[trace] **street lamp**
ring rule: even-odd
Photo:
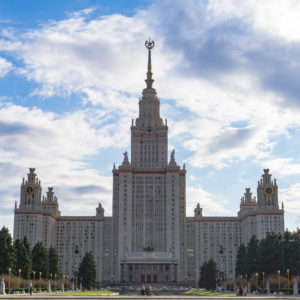
[[[245,276],[246,280],[245,284],[247,287],[248,282],[247,273]]]
[[[55,280],[55,291],[56,289],[56,280],[57,274],[55,272],[54,276]]]
[[[277,271],[278,275],[278,291],[280,288],[280,270]]]
[[[42,272],[39,272],[39,290],[41,293],[41,278]]]
[[[241,285],[242,288],[243,279],[243,275],[240,275]]]
[[[66,275],[67,281],[67,288],[68,290],[69,279],[69,275]]]
[[[33,292],[35,288],[35,273],[37,272],[33,271]]]
[[[256,278],[256,288],[258,291],[258,273],[255,274]]]
[[[198,288],[198,268],[196,268],[195,271],[195,286],[197,290]],[[99,280],[100,282],[100,277],[101,267],[99,270]],[[101,287],[101,282],[100,285]]]
[[[262,273],[262,279],[263,283],[262,281],[263,289],[264,290],[265,289],[264,278],[265,273],[263,271]]]
[[[231,291],[232,288],[232,276],[230,276],[229,281],[229,285]]]
[[[10,282],[11,272],[11,268],[8,269],[9,275],[9,279],[8,283],[9,295],[10,293]]]
[[[290,270],[288,268],[287,270],[288,284],[288,294],[289,292],[289,282],[290,284],[289,279],[289,274]]]
[[[100,287],[101,289],[102,279],[102,268],[100,267],[99,273],[99,277]]]
[[[19,275],[18,280],[18,289],[20,289],[20,281],[21,269],[19,269],[18,272],[18,277]]]

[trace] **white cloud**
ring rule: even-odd
[[[194,210],[198,202],[199,204],[200,202],[200,207],[204,208],[203,209],[203,215],[206,216],[217,214],[219,214],[224,215],[232,213],[226,208],[227,201],[223,199],[218,199],[212,194],[206,191],[199,185],[198,186],[188,187],[187,188],[187,196],[186,194],[187,202],[187,215],[189,216],[193,216],[194,214]]]
[[[300,183],[296,183],[286,188],[279,190],[279,194],[280,200],[282,200],[284,204],[284,208],[289,217],[285,219],[287,224],[288,223],[289,230],[290,229],[300,228],[300,220],[299,216],[300,212],[300,201],[299,197],[300,189]]]
[[[0,78],[5,76],[8,72],[12,70],[13,68],[12,64],[5,59],[0,57]]]
[[[6,200],[3,205],[8,209],[14,207],[14,201],[19,200],[19,185],[29,167],[35,167],[39,178],[42,182],[44,195],[48,186],[53,186],[58,198],[63,214],[94,214],[95,206],[101,201],[106,210],[106,215],[111,214],[111,198],[112,178],[101,171],[88,166],[85,159],[98,153],[102,148],[121,148],[128,144],[129,137],[124,139],[127,132],[123,124],[130,124],[130,120],[124,118],[120,119],[120,123],[107,123],[107,117],[105,113],[96,109],[88,109],[76,111],[72,113],[60,115],[53,113],[48,113],[36,108],[31,109],[9,103],[1,103],[0,108],[0,164],[2,171],[0,175],[0,182],[1,198]],[[73,206],[74,202],[84,204],[85,210],[79,205]]]
[[[106,191],[111,189],[111,179],[88,167],[85,160],[103,149],[128,147],[130,119],[137,116],[138,98],[141,94],[146,70],[146,50],[142,47],[148,35],[155,38],[156,45],[153,51],[153,68],[155,85],[162,100],[162,117],[169,119],[170,134],[169,149],[177,149],[185,153],[189,163],[196,167],[212,166],[219,168],[231,166],[233,162],[254,158],[263,160],[283,175],[298,174],[298,164],[289,159],[277,158],[271,153],[282,135],[288,135],[288,129],[300,127],[299,110],[286,104],[290,99],[274,88],[270,88],[264,81],[276,65],[276,60],[257,66],[256,61],[264,61],[266,52],[270,58],[284,52],[284,63],[296,66],[300,63],[289,48],[276,48],[280,46],[286,47],[300,39],[297,25],[292,28],[291,24],[298,24],[299,3],[292,1],[246,1],[242,2],[212,0],[207,3],[193,1],[165,1],[157,2],[148,9],[130,17],[115,14],[92,19],[88,18],[89,10],[72,14],[66,20],[48,23],[41,27],[21,34],[13,30],[1,30],[5,39],[0,40],[0,50],[4,50],[22,63],[22,67],[15,70],[11,62],[0,58],[0,78],[12,70],[18,75],[38,84],[32,95],[47,98],[51,96],[79,95],[85,108],[74,112],[62,114],[46,113],[37,108],[31,109],[16,105],[1,105],[0,120],[16,134],[6,134],[0,143],[1,162],[8,165],[13,164],[17,171],[6,180],[16,189],[16,184],[28,166],[35,166],[40,178],[50,185],[54,185],[63,196],[61,203],[65,213],[71,212],[68,203],[77,197],[74,188],[83,185],[99,186],[100,181]],[[225,200],[220,202],[199,186],[188,190],[188,211],[192,214],[198,196],[209,213],[226,213]],[[95,202],[94,195],[88,193],[82,196],[91,210]],[[110,210],[111,197],[104,191],[100,193]],[[279,45],[268,44],[269,38],[280,41]],[[24,131],[18,135],[18,128]],[[168,99],[166,106],[163,99]],[[275,69],[276,74],[282,70]]]
[[[260,162],[263,166],[264,167],[268,166],[272,171],[273,172],[278,174],[282,177],[300,174],[300,164],[298,163],[294,163],[293,159],[291,158],[282,158],[278,157],[276,158],[271,159],[267,159],[265,160]]]
[[[232,0],[209,0],[208,9],[214,16],[214,20],[223,21],[235,17],[245,20],[249,25],[254,27],[258,32],[265,32],[271,35],[288,41],[289,42],[295,42],[300,40],[300,33],[298,29],[300,25],[300,3],[296,0],[267,0],[263,1],[251,0],[240,1]]]

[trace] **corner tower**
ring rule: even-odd
[[[139,115],[136,121],[132,120],[131,131],[131,161],[129,161],[128,152],[124,152],[124,158],[121,166],[113,168],[113,241],[114,254],[113,258],[114,280],[118,282],[134,282],[138,283],[145,282],[153,283],[158,282],[181,282],[186,275],[184,231],[185,223],[185,169],[178,166],[175,159],[175,149],[171,154],[170,160],[168,163],[168,132],[167,121],[164,122],[160,116],[160,101],[153,86],[151,56],[154,42],[150,40],[145,42],[148,53],[148,62],[146,86],[139,101]]]

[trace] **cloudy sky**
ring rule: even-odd
[[[187,211],[190,216],[197,202],[203,207],[204,215],[236,215],[245,187],[250,187],[256,197],[256,187],[265,167],[278,179],[280,202],[284,202],[286,227],[293,231],[300,226],[300,10],[299,0],[208,0],[204,1],[188,0],[131,1],[111,0],[56,0],[34,1],[9,0],[0,2],[0,227],[6,224],[12,231],[14,202],[19,200],[20,183],[30,167],[35,167],[45,193],[48,186],[53,186],[63,215],[94,215],[98,201],[104,205],[106,215],[111,215],[112,191],[112,163],[121,164],[124,150],[130,150],[130,121],[138,115],[138,100],[145,85],[147,54],[144,43],[149,36],[157,42],[153,52],[153,69],[156,88],[161,99],[161,116],[168,119],[169,131],[169,151],[176,148],[176,160],[181,165],[185,162],[187,170]]]

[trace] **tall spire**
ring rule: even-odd
[[[151,41],[149,36],[149,40],[145,42],[145,46],[148,50],[148,66],[147,79],[145,80],[147,85],[147,88],[152,88],[152,85],[154,81],[152,78],[152,73],[151,56],[151,51],[155,44],[153,40],[152,39]]]

